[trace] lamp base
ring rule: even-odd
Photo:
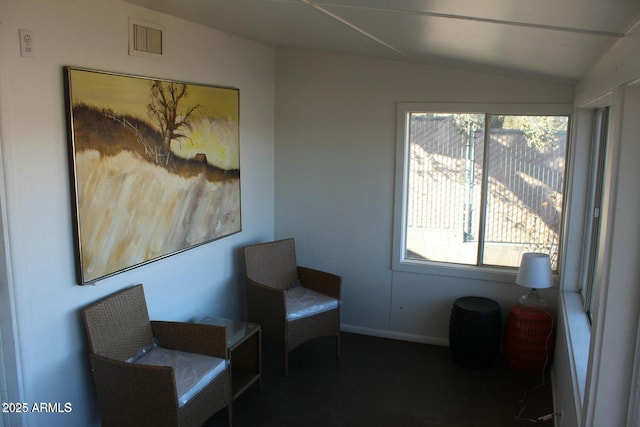
[[[531,288],[528,293],[524,294],[519,298],[518,303],[524,306],[536,308],[541,309],[545,309],[546,305],[545,301],[535,288]]]
[[[548,310],[516,305],[511,310],[508,316],[504,339],[504,351],[507,362],[511,369],[521,373],[536,374],[543,372],[550,364],[553,357],[555,337],[553,317]]]

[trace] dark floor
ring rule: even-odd
[[[268,341],[263,340],[263,380],[261,390],[254,385],[235,401],[233,407],[233,426],[238,427],[271,426],[275,427],[298,426],[306,427],[345,426],[385,427],[390,426],[415,427],[419,426],[444,427],[485,426],[489,427],[531,425],[527,420],[515,421],[521,407],[518,403],[528,391],[522,418],[534,419],[553,412],[551,387],[548,374],[543,383],[542,375],[525,375],[511,371],[501,358],[490,368],[475,370],[452,364],[449,348],[347,333],[342,333],[340,360],[335,359],[335,339],[323,338],[307,343],[289,354],[289,377],[283,376],[283,354]],[[205,427],[226,426],[226,411],[222,411],[209,420]],[[553,420],[539,425],[553,426]]]

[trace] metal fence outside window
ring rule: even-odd
[[[532,250],[558,248],[562,206],[563,178],[565,152],[563,143],[556,149],[540,149],[530,146],[522,131],[507,129],[491,129],[488,166],[485,172],[489,174],[487,197],[487,216],[485,222],[485,243],[516,244],[529,246]],[[483,168],[484,128],[470,133],[462,132],[451,116],[412,120],[410,138],[410,158],[407,218],[407,226],[434,229],[462,230],[465,239],[477,239],[478,219],[477,211],[480,205],[480,192]]]

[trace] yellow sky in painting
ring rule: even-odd
[[[83,70],[71,69],[71,92],[73,104],[82,103],[100,108],[109,108],[118,113],[130,114],[154,123],[147,112],[146,107],[149,101],[149,95],[152,79],[128,76]],[[238,122],[238,91],[234,89],[223,88],[194,84],[189,84],[187,91],[187,96],[183,101],[181,107],[182,111],[195,104],[203,105],[200,111],[204,116],[211,118],[225,118]]]

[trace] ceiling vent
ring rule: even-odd
[[[161,26],[140,21],[130,18],[129,21],[129,55],[134,55],[160,58],[163,54],[163,29]]]

